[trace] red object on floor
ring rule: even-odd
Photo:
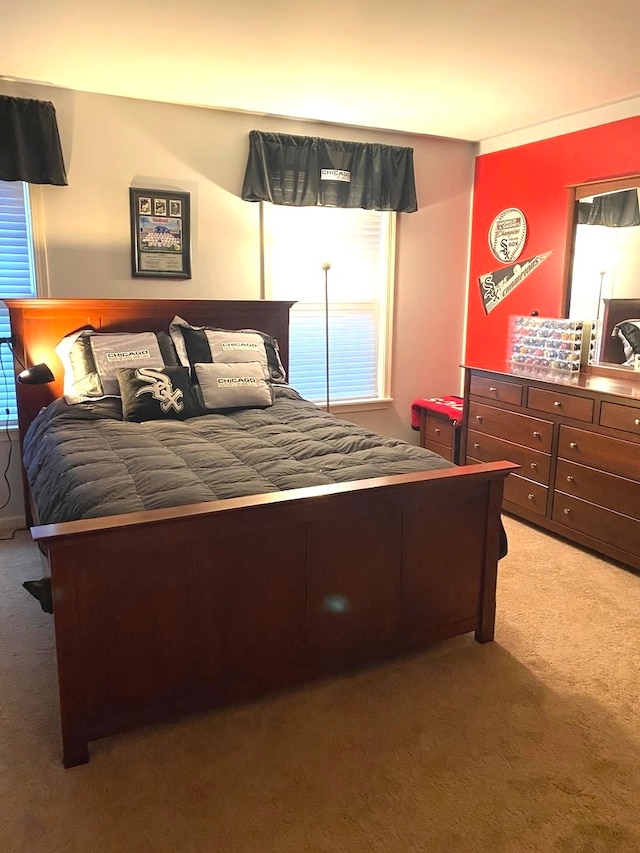
[[[456,396],[442,396],[444,397],[426,398],[418,398],[413,401],[411,405],[411,427],[415,430],[420,430],[420,424],[421,410],[425,409],[445,415],[455,424],[461,422],[463,418],[463,398]]]

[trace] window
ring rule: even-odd
[[[11,297],[32,297],[36,295],[35,271],[28,187],[25,183],[0,181],[0,300]],[[17,424],[13,359],[9,346],[2,344],[0,348],[0,417],[6,415],[9,424]],[[8,311],[4,303],[0,302],[0,338],[9,338],[11,334]]]
[[[298,300],[291,310],[289,383],[305,398],[317,402],[326,401],[326,330],[324,261],[330,263],[327,279],[329,330],[329,403],[365,402],[389,397],[387,370],[393,286],[393,250],[395,235],[395,213],[361,209],[316,207],[292,207],[262,203],[263,244],[266,291],[268,298]]]

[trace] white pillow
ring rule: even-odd
[[[265,379],[265,367],[259,362],[229,363],[199,363],[194,365],[201,401],[206,410],[215,410],[231,408],[267,407],[273,404],[273,392],[271,384]]]

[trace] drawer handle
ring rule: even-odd
[[[530,466],[533,469],[537,469],[537,467],[538,467],[536,462],[532,462],[531,461]]]
[[[492,386],[490,387],[489,388],[489,392],[493,393],[497,393],[497,387]]]
[[[564,514],[568,515],[571,513],[571,509],[567,507],[563,509]]]
[[[540,438],[542,437],[540,432],[538,431],[533,431],[533,436],[536,438]]]
[[[475,418],[478,422],[482,422],[483,418],[481,415],[476,415]]]
[[[439,428],[435,428],[435,433],[438,435],[440,435],[441,429]]]
[[[476,450],[480,448],[480,444],[478,443],[474,443],[474,449],[476,449]]]
[[[553,405],[558,408],[562,406],[562,405],[561,401],[554,401]]]
[[[532,493],[527,494],[528,500],[532,501],[535,499],[535,495]]]
[[[571,449],[576,449],[578,446],[576,442],[571,442],[570,441],[569,446]]]
[[[635,424],[636,426],[640,426],[640,418],[636,418],[635,420]]]
[[[572,482],[574,482],[574,476],[572,475],[567,475],[567,481],[571,483]]]

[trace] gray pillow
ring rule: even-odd
[[[231,408],[267,407],[273,404],[273,388],[266,379],[264,366],[259,362],[245,362],[240,364],[210,363],[200,363],[194,365],[201,402],[205,410],[212,411]]]
[[[175,316],[170,325],[169,331],[182,366],[193,366],[197,364],[213,362],[228,363],[236,363],[248,361],[258,361],[266,365],[267,372],[264,376],[273,382],[282,383],[286,381],[285,371],[280,358],[277,341],[266,333],[252,329],[230,330],[204,326],[197,327],[191,325],[181,317]]]
[[[119,396],[120,391],[117,379],[117,370],[130,367],[150,367],[179,366],[178,360],[172,340],[167,332],[115,333],[100,333],[92,329],[84,329],[64,337],[55,348],[64,368],[64,397],[69,404],[107,396]]]

